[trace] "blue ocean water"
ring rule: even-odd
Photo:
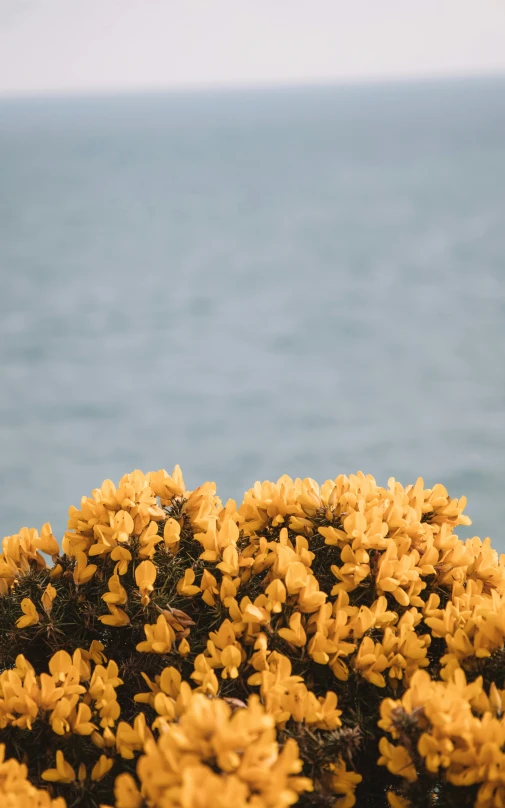
[[[58,536],[64,531],[68,507],[106,478],[118,479],[126,470],[182,467],[189,486],[215,479],[221,497],[238,496],[257,479],[273,479],[283,473],[322,480],[361,469],[384,483],[391,474],[406,484],[423,475],[427,484],[443,482],[453,496],[467,494],[474,525],[459,535],[489,535],[503,551],[505,433],[505,78],[466,81],[94,98],[11,100],[0,101],[0,506],[2,535],[49,520]]]

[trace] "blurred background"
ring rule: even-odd
[[[385,484],[390,475],[407,484],[422,475],[428,485],[441,481],[453,496],[467,495],[473,525],[458,534],[488,536],[504,551],[505,368],[505,4],[491,0],[406,0],[303,1],[171,0],[0,0],[0,505],[2,536],[49,520],[59,537],[65,529],[68,508],[108,477],[116,481],[128,470],[182,467],[188,486],[215,479],[221,498],[238,497],[258,479],[275,479],[283,473],[323,480],[360,469]]]

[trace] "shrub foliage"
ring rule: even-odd
[[[488,539],[459,539],[453,529],[471,522],[463,513],[467,500],[451,498],[442,484],[426,490],[422,480],[405,487],[391,478],[386,489],[364,474],[340,476],[320,486],[311,479],[256,483],[239,505],[232,500],[222,504],[211,482],[188,492],[178,466],[170,475],[164,471],[126,474],[116,487],[109,479],[71,510],[61,549],[48,524],[4,538],[0,563],[0,804],[13,808],[63,808],[72,806],[130,808],[328,808],[505,807],[505,556],[498,557]]]

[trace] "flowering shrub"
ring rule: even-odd
[[[282,808],[423,807],[498,808],[505,806],[505,556],[498,557],[487,539],[459,540],[453,529],[471,522],[463,513],[466,500],[451,498],[442,484],[426,490],[422,480],[405,487],[391,478],[386,489],[364,474],[340,476],[319,486],[311,479],[256,483],[238,506],[232,499],[222,504],[211,482],[188,492],[178,466],[173,472],[131,473],[116,486],[109,480],[69,511],[68,528],[59,547],[48,524],[4,538],[0,558],[0,804],[12,808],[78,806],[128,808]]]

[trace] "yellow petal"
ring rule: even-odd
[[[98,781],[102,779],[106,776],[113,766],[114,762],[113,759],[109,758],[105,755],[101,755],[99,759],[92,769],[91,776],[92,781]]]

